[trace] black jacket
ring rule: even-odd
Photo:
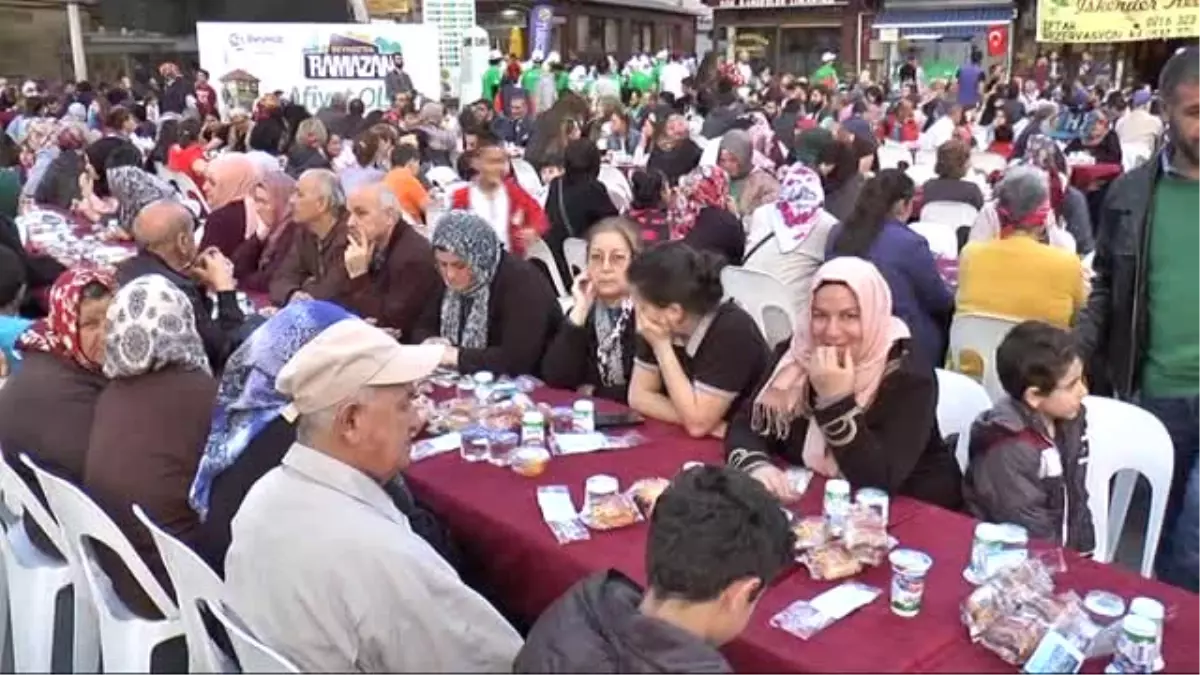
[[[1012,522],[1026,528],[1030,536],[1049,540],[1084,553],[1094,550],[1094,530],[1089,508],[1086,481],[1089,452],[1086,430],[1086,410],[1075,419],[1056,423],[1054,439],[1049,438],[1034,425],[1034,413],[1025,404],[1006,397],[975,421],[971,429],[969,465],[964,480],[964,498],[972,515],[986,522]]]
[[[571,288],[575,274],[569,269],[563,254],[563,242],[568,238],[584,238],[590,227],[604,218],[619,215],[606,188],[598,179],[577,179],[569,183],[565,176],[551,181],[544,206],[550,228],[543,237],[554,257],[557,268],[566,288]]]
[[[730,665],[717,650],[696,636],[668,623],[642,614],[638,609],[644,592],[633,582],[615,569],[593,575],[573,586],[546,611],[534,626],[514,662],[513,671],[518,673],[731,673]]]
[[[594,388],[593,396],[627,404],[629,382],[632,376],[633,362],[636,345],[636,324],[635,315],[631,315],[621,334],[622,366],[626,381],[621,385],[606,386],[601,383],[597,354],[598,344],[595,327],[595,312],[600,308],[594,307],[583,326],[577,326],[569,320],[565,320],[557,334],[548,347],[542,361],[542,377],[549,386],[572,390],[588,384]]]
[[[1106,364],[1115,395],[1128,401],[1135,394],[1148,330],[1148,314],[1147,267],[1151,213],[1155,186],[1161,174],[1164,149],[1160,151],[1145,164],[1120,176],[1111,184],[1099,214],[1091,293],[1077,320],[1075,333],[1087,355],[1097,357],[1093,362]]]

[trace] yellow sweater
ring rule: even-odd
[[[1002,239],[968,243],[960,253],[956,312],[982,314],[1018,320],[1040,320],[1062,328],[1068,328],[1075,313],[1085,301],[1086,295],[1083,267],[1079,258],[1070,252],[1043,244],[1027,236],[1017,235]]]

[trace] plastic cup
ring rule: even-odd
[[[491,449],[489,440],[486,435],[464,435],[460,449],[460,454],[463,460],[472,463],[484,461],[488,461]]]
[[[926,553],[912,549],[897,549],[888,554],[892,569],[891,596],[890,605],[893,613],[901,617],[910,618],[919,615],[922,603],[926,576],[934,560]]]

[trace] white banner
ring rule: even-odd
[[[436,25],[383,23],[361,24],[259,23],[227,23],[201,22],[197,25],[197,41],[201,67],[209,72],[224,109],[236,106],[249,110],[260,95],[281,90],[288,98],[314,112],[325,105],[335,92],[361,99],[368,110],[389,107],[392,101],[386,100],[384,82],[396,55],[404,56],[404,67],[417,91],[436,100],[441,98],[442,87],[438,61],[438,30]]]

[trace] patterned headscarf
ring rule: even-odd
[[[299,349],[328,327],[353,315],[336,305],[322,301],[298,301],[290,303],[258,328],[231,355],[220,380],[211,429],[189,495],[190,504],[203,521],[209,508],[212,481],[237,460],[252,440],[268,425],[273,422],[287,404],[289,400],[277,391],[275,384],[278,373]]]
[[[1032,137],[1028,140],[1023,160],[1025,164],[1042,169],[1049,176],[1049,196],[1050,206],[1056,214],[1061,214],[1066,192],[1066,176],[1068,169],[1065,157],[1055,141],[1046,136],[1037,135]]]
[[[781,251],[787,253],[794,250],[809,237],[820,220],[825,197],[820,175],[803,164],[797,163],[782,169],[780,176],[780,196],[775,205],[780,217],[780,222],[775,225],[774,230]]]
[[[503,249],[498,237],[486,220],[471,212],[463,210],[452,210],[440,219],[431,239],[432,248],[455,254],[466,263],[472,274],[472,284],[465,290],[460,292],[447,287],[442,301],[440,327],[441,336],[457,347],[478,349],[487,347],[490,297],[490,286],[502,257]],[[461,310],[465,300],[470,304],[464,324]]]
[[[160,200],[176,198],[176,192],[172,187],[161,179],[136,166],[121,166],[108,169],[107,174],[108,189],[113,198],[117,200],[118,206],[117,216],[119,224],[126,229],[131,228],[134,220],[139,212],[146,206]]]
[[[80,268],[68,270],[59,276],[49,292],[49,312],[46,318],[36,322],[19,337],[17,344],[18,350],[45,352],[72,360],[83,368],[95,372],[101,371],[101,364],[95,363],[83,352],[79,332],[79,321],[84,289],[95,282],[112,291],[116,290],[117,284],[112,271],[102,268]]]
[[[633,319],[634,304],[631,298],[626,298],[612,308],[597,302],[593,308],[595,337],[597,341],[597,365],[601,383],[605,386],[622,386],[626,384],[627,378],[624,368],[624,355],[623,336],[626,328]]]
[[[59,149],[63,151],[73,151],[82,150],[86,144],[86,137],[85,130],[78,125],[72,124],[64,124],[59,130],[56,141]]]
[[[1084,118],[1080,128],[1080,138],[1083,144],[1090,147],[1095,146],[1103,137],[1093,140],[1093,135],[1102,124],[1107,132],[1109,120],[1107,116],[1101,109],[1096,109],[1089,112]]]
[[[202,341],[196,329],[193,306],[187,296],[162,275],[148,275],[137,278],[119,289],[107,313],[108,329],[103,373],[110,379],[131,378],[173,366],[210,373],[211,369]]]
[[[680,239],[687,235],[695,225],[699,212],[706,207],[726,208],[730,197],[730,182],[727,172],[719,166],[700,166],[680,179],[669,209],[669,219],[672,230],[672,239]]]

